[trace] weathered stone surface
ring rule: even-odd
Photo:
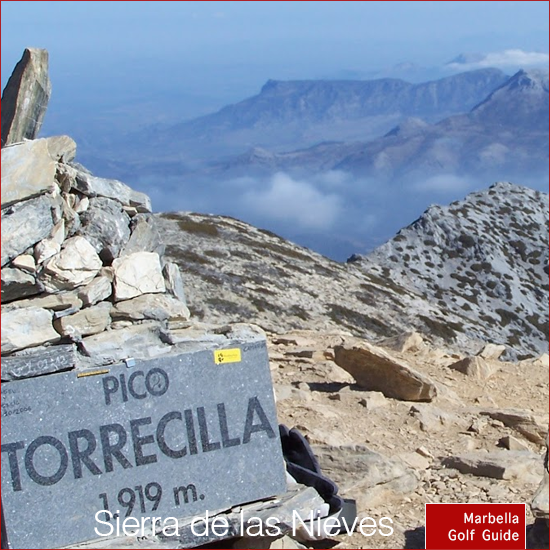
[[[494,360],[498,360],[501,355],[506,351],[506,345],[500,345],[488,343],[483,348],[477,355],[485,359]]]
[[[102,263],[93,246],[83,237],[77,236],[66,240],[63,248],[60,253],[51,258],[44,264],[43,281],[46,288],[51,291],[64,290],[69,290],[90,283],[102,267]]]
[[[1,263],[2,267],[8,262],[26,251],[40,241],[48,237],[54,225],[52,210],[55,205],[55,200],[45,194],[41,196],[27,200],[2,210],[1,217],[2,232],[1,237]]]
[[[466,375],[480,380],[484,380],[490,377],[498,371],[497,367],[488,363],[480,356],[473,357],[467,357],[457,362],[450,365],[449,368],[456,370]]]
[[[9,309],[16,309],[32,307],[32,306],[47,309],[54,311],[60,311],[68,309],[80,309],[82,306],[82,302],[78,297],[76,291],[71,291],[54,294],[48,294],[37,297],[16,301],[11,303],[6,306]]]
[[[165,320],[188,320],[190,316],[189,311],[185,304],[173,297],[161,294],[144,294],[129,300],[117,302],[111,313],[113,320],[138,320],[149,319],[162,321]]]
[[[396,359],[382,349],[364,342],[349,344],[335,347],[335,362],[354,377],[358,385],[368,390],[381,391],[385,396],[403,400],[416,401],[431,401],[437,394],[436,387],[430,378],[414,370],[404,362]]]
[[[41,286],[36,281],[34,276],[19,269],[10,268],[4,267],[1,271],[1,297],[2,303],[5,303],[20,299],[37,294],[41,292]]]
[[[393,337],[387,338],[379,342],[378,345],[388,349],[402,353],[421,349],[424,344],[422,336],[416,332],[407,332]]]
[[[67,164],[62,163],[58,163],[56,171],[56,181],[58,182],[59,186],[64,193],[69,193],[76,183],[77,169]],[[71,200],[75,200],[76,196],[72,194],[67,196],[67,198],[71,196]],[[70,206],[71,208],[75,205],[71,204]]]
[[[25,308],[2,312],[1,349],[2,353],[10,353],[19,350],[40,345],[45,343],[58,341],[60,338],[59,334],[53,329],[52,322],[52,314],[50,311],[36,307]]]
[[[62,219],[57,222],[52,230],[50,237],[52,240],[60,245],[62,245],[67,235],[65,225],[65,221],[66,220]]]
[[[16,355],[8,357],[2,357],[1,364],[1,377],[2,381],[16,380],[67,370],[74,368],[76,362],[75,349],[74,344],[68,345],[58,345],[37,353],[21,355]]]
[[[114,271],[114,280],[115,300],[120,301],[130,299],[145,293],[162,293],[166,290],[158,254],[150,252],[137,252],[124,257],[115,259],[112,264]]]
[[[502,447],[509,450],[519,450],[528,451],[529,449],[527,445],[513,436],[507,435],[509,436],[504,436],[500,438],[498,444]]]
[[[313,450],[323,470],[323,474],[337,483],[340,494],[357,500],[358,508],[364,510],[378,498],[383,497],[387,490],[402,493],[408,493],[416,488],[418,481],[414,473],[398,457],[388,458],[364,446],[344,446],[314,445]]]
[[[83,309],[74,314],[61,317],[54,321],[54,328],[63,336],[67,336],[74,340],[79,340],[84,336],[92,335],[102,332],[108,328],[111,322],[110,312],[112,305],[106,301],[97,305]]]
[[[42,124],[51,92],[51,85],[48,74],[48,53],[45,49],[26,48],[21,59],[17,64],[2,94],[1,139],[2,147],[26,139],[34,139],[38,133]]]
[[[168,353],[171,347],[164,344],[160,337],[160,326],[158,322],[151,321],[117,330],[111,330],[91,336],[85,337],[80,344],[82,352],[91,359],[87,361],[87,365],[96,366],[111,364],[122,361],[128,358],[151,358]]]
[[[538,444],[543,444],[548,430],[548,417],[536,416],[527,411],[519,409],[487,409],[480,411],[480,414],[487,416],[500,421],[506,426],[515,430],[520,433],[528,440]]]
[[[283,401],[291,399],[302,402],[307,402],[312,400],[311,392],[300,389],[290,385],[282,385],[280,384],[275,387],[275,394],[277,402]]]
[[[532,482],[539,479],[542,472],[540,457],[534,453],[527,451],[507,451],[481,452],[477,451],[455,456],[446,457],[442,459],[442,464],[446,467],[456,469],[464,474],[471,474],[477,476],[508,480],[513,479],[517,479],[526,482]]]
[[[360,404],[364,406],[368,410],[372,410],[378,408],[383,407],[388,405],[388,401],[382,392],[372,391],[368,392],[363,392],[360,400]]]
[[[44,239],[36,244],[34,248],[34,256],[36,264],[40,265],[50,258],[59,253],[61,249],[61,245],[56,241],[52,239]]]
[[[92,245],[104,263],[111,263],[114,258],[118,257],[122,249],[130,237],[130,228],[129,230],[130,218],[123,210],[119,202],[111,199],[100,197],[90,199],[88,210],[80,214],[81,226],[77,233],[87,239]]]
[[[128,241],[119,255],[123,256],[142,251],[151,252],[157,252],[161,257],[164,253],[164,245],[162,242],[156,225],[154,216],[150,214],[137,214],[130,222],[131,235]]]
[[[410,467],[419,470],[424,470],[429,468],[431,464],[430,460],[420,454],[416,452],[407,452],[399,454],[399,458],[406,464]]]
[[[465,430],[468,422],[465,418],[443,410],[431,405],[418,404],[411,407],[409,411],[409,415],[418,420],[420,429],[425,432],[431,433],[443,431],[448,431],[452,428],[460,427]]]
[[[49,154],[46,140],[43,139],[24,143],[20,143],[3,148],[1,154],[1,197],[2,209],[15,203],[47,193],[52,192],[54,188],[54,179],[56,171],[56,164]]]
[[[104,275],[99,275],[90,283],[78,291],[78,296],[84,306],[90,306],[108,298],[112,292],[112,286],[111,279]]]
[[[77,146],[75,141],[70,137],[66,135],[62,135],[60,136],[53,136],[45,139],[51,158],[57,162],[68,163],[75,159]]]
[[[22,270],[29,273],[36,273],[36,263],[33,256],[29,254],[24,254],[17,257],[12,261],[11,265],[14,267]]]
[[[186,303],[186,299],[183,281],[180,270],[178,265],[169,261],[163,268],[163,273],[165,281],[166,291],[176,297],[180,301],[185,304]]]
[[[151,212],[151,205],[150,198],[143,193],[134,190],[125,184],[119,181],[99,178],[78,170],[74,186],[76,190],[90,197],[94,197],[98,196],[113,199],[118,201],[124,205],[134,206],[141,212]]]

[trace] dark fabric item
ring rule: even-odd
[[[294,428],[289,430],[287,427],[281,424],[279,428],[282,447],[288,473],[293,476],[297,482],[307,486],[313,487],[330,506],[329,516],[341,510],[343,506],[343,500],[338,494],[338,487],[334,482],[322,474],[319,464],[309,444],[302,434]]]

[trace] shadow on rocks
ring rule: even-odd
[[[405,549],[425,549],[425,527],[421,526],[411,530],[405,531],[404,535],[405,537]]]

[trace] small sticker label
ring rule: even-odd
[[[241,360],[241,348],[235,348],[231,349],[219,350],[214,352],[214,359],[216,364],[220,364],[240,362]]]

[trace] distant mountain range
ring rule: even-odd
[[[548,119],[549,115],[548,74],[537,71],[520,71],[496,88],[467,113],[446,118],[435,124],[429,124],[419,118],[409,118],[378,139],[351,143],[324,143],[307,149],[286,153],[276,153],[256,149],[228,162],[220,163],[219,168],[223,171],[253,172],[278,170],[306,172],[325,170],[341,170],[385,180],[406,176],[410,178],[427,177],[440,173],[473,174],[481,178],[491,176],[498,170],[511,176],[520,176],[527,173],[540,174],[548,171]]]
[[[279,151],[316,144],[323,141],[370,140],[383,134],[408,117],[420,117],[429,122],[436,122],[451,115],[468,111],[509,78],[498,69],[483,69],[459,74],[429,82],[413,84],[395,78],[385,78],[373,80],[348,80],[268,81],[257,95],[226,107],[215,113],[168,127],[151,128],[146,134],[147,147],[158,158],[185,159],[189,160],[218,158],[231,154],[240,153],[252,147],[264,147]],[[129,136],[138,142],[142,140],[139,135]]]

